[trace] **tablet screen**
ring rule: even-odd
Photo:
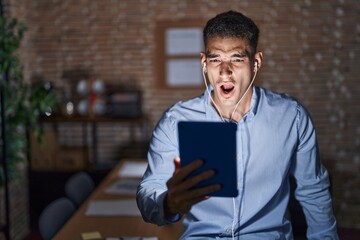
[[[179,150],[180,152],[181,166],[184,166],[197,159],[202,159],[204,162],[203,166],[190,174],[189,177],[194,176],[207,169],[214,169],[216,173],[215,176],[199,183],[197,187],[205,186],[216,183],[221,184],[222,188],[219,190],[206,195],[212,196],[233,197],[238,196],[237,181],[236,152],[236,134],[237,126],[235,123],[213,122],[192,122],[182,121],[178,123]]]

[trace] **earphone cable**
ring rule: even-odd
[[[202,72],[204,82],[206,87],[207,92],[215,108],[220,116],[221,119],[224,123],[225,121],[219,108],[216,104],[212,97],[206,80],[204,68]],[[257,74],[257,70],[256,70],[252,79],[249,85],[244,93],[237,103],[235,107],[230,116],[230,120],[233,120],[233,115],[235,112],[238,106],[248,92],[251,87],[253,84]],[[235,200],[234,196],[232,200],[233,202],[233,212],[232,231],[232,239],[235,240],[235,234],[236,206]]]
[[[220,110],[213,99],[211,95],[211,93],[208,87],[208,86],[205,75],[204,71],[202,71],[203,78],[206,88],[208,94],[210,98],[212,103],[213,103],[215,108],[220,116],[221,119],[224,123],[225,121]]]
[[[206,79],[204,69],[202,72],[204,83],[206,87],[206,89],[211,101],[214,105],[215,108],[220,116],[222,121],[225,122],[224,117],[223,117],[219,107],[216,104],[211,95],[211,93],[208,87],[208,85]],[[254,75],[252,79],[252,80],[244,93],[237,103],[235,107],[230,116],[230,120],[233,120],[233,115],[235,112],[238,106],[245,96],[251,87],[254,82],[255,79],[257,74],[257,71],[255,71]]]

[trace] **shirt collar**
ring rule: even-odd
[[[259,102],[259,98],[260,94],[259,88],[253,85],[253,91],[250,110],[249,109],[248,116],[249,120],[253,118],[256,114],[258,109]]]

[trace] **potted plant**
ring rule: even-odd
[[[5,126],[5,134],[2,136],[5,137],[6,143],[7,154],[6,158],[8,167],[9,177],[11,180],[16,174],[16,166],[20,163],[27,163],[27,152],[28,148],[26,131],[30,127],[34,130],[39,139],[41,139],[41,129],[36,124],[39,116],[53,108],[57,105],[58,99],[56,93],[47,88],[43,85],[39,84],[33,85],[24,81],[22,74],[22,69],[17,51],[19,49],[21,40],[26,30],[25,24],[15,19],[9,20],[0,17],[0,84],[2,88]],[[3,179],[3,171],[0,171],[0,186],[2,185]]]

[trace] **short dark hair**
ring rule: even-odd
[[[250,55],[252,56],[255,54],[257,47],[259,35],[259,30],[255,23],[249,18],[239,12],[233,11],[228,11],[217,15],[213,18],[208,21],[203,31],[203,37],[205,49],[206,51],[208,40],[211,38],[217,37],[224,38],[241,38],[248,41],[251,49]]]

